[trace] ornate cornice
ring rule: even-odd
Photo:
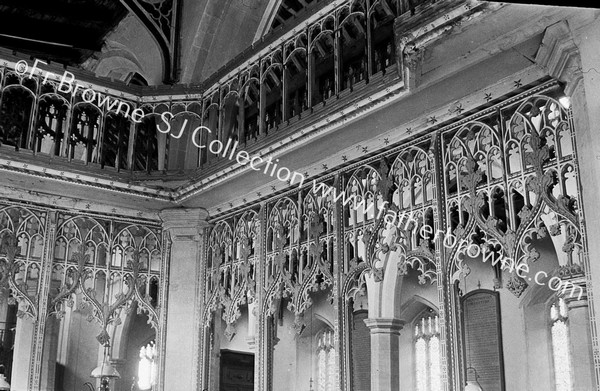
[[[15,200],[20,203],[24,202],[43,206],[69,210],[78,210],[80,214],[85,215],[89,214],[94,215],[98,214],[123,217],[126,221],[139,222],[143,224],[155,224],[159,219],[157,211],[142,210],[104,204],[97,201],[72,197],[65,195],[54,195],[31,190],[27,191],[11,186],[4,186],[0,185],[0,193],[7,199],[3,202],[12,202],[9,200]]]
[[[110,178],[100,178],[92,175],[54,169],[8,157],[0,158],[0,171],[13,172],[55,181],[100,189],[115,193],[124,193],[124,194],[165,201],[172,201],[172,192],[150,186],[136,185]]]

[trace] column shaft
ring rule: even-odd
[[[11,377],[11,390],[16,391],[27,391],[30,369],[35,321],[28,317],[23,317],[17,319],[13,356],[13,363]]]
[[[574,391],[584,391],[594,389],[594,368],[590,328],[589,311],[587,298],[582,298],[582,300],[571,300],[567,298],[569,325],[569,336],[573,373],[572,371]]]
[[[199,353],[199,348],[195,343],[199,332],[196,312],[197,308],[199,276],[200,238],[201,228],[207,225],[205,221],[207,215],[206,211],[198,209],[176,209],[162,211],[160,215],[165,229],[170,235],[172,244],[170,253],[168,295],[168,304],[166,328],[166,345],[164,361],[164,384],[166,389],[181,390],[197,390],[197,373],[199,362],[195,358]]]
[[[403,321],[396,319],[366,319],[365,322],[370,331],[371,339],[371,391],[395,391],[399,389],[399,339],[400,331],[404,325]]]

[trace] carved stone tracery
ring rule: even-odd
[[[548,274],[579,283],[584,275],[581,259],[583,252],[576,168],[572,143],[572,126],[568,110],[561,106],[557,98],[561,93],[553,83],[548,84],[441,129],[434,133],[350,168],[340,170],[333,180],[327,179],[323,182],[355,199],[343,205],[341,197],[333,203],[331,191],[326,198],[314,193],[308,187],[267,202],[268,213],[262,235],[266,238],[264,264],[252,263],[264,272],[263,289],[258,315],[270,319],[274,326],[285,301],[294,316],[293,329],[300,334],[306,326],[305,311],[312,305],[311,292],[339,284],[343,301],[350,302],[361,296],[380,296],[387,293],[372,291],[385,281],[390,262],[395,262],[398,276],[406,276],[412,268],[421,284],[437,284],[440,300],[444,300],[453,282],[470,273],[467,260],[469,244],[500,257],[512,258],[517,265],[536,261],[540,256],[535,242],[546,237],[552,239],[561,266]],[[504,276],[506,289],[519,297],[532,286],[527,280],[494,267],[494,285],[501,290]],[[440,327],[445,335],[445,322],[453,322],[440,301]],[[340,260],[327,255],[335,246],[343,249]],[[332,272],[333,266],[339,267],[341,280]],[[215,246],[213,255],[229,251]],[[219,221],[212,233],[217,233],[223,221]],[[347,323],[348,317],[340,312],[339,317]],[[343,243],[336,243],[336,231]],[[342,213],[332,213],[336,206]]]
[[[455,215],[459,219],[453,231],[458,240],[468,239],[476,233],[489,248],[499,247],[502,256],[515,261],[515,266],[539,259],[539,253],[533,245],[532,241],[546,236],[550,232],[560,262],[565,265],[580,264],[581,237],[577,206],[577,185],[574,171],[571,126],[567,112],[558,101],[546,96],[533,95],[518,106],[508,106],[502,113],[503,122],[495,114],[484,117],[480,125],[473,127],[471,122],[456,130],[447,131],[453,136],[444,155],[446,167],[446,193],[451,206],[448,218],[451,222]],[[527,285],[521,278],[511,277],[507,287],[518,296]],[[458,257],[453,274],[455,279],[460,274],[465,274],[462,257]],[[496,158],[500,150],[508,151],[501,159]],[[448,260],[454,257],[453,252],[448,252]],[[505,179],[508,184],[508,188],[502,183]]]
[[[107,342],[106,328],[111,324],[118,325],[120,321],[120,312],[124,309],[128,310],[134,301],[138,303],[138,311],[146,312],[153,327],[158,329],[158,303],[152,303],[148,290],[150,282],[158,283],[160,276],[160,263],[153,262],[160,254],[160,245],[155,233],[146,230],[146,238],[132,237],[128,239],[138,240],[138,248],[146,251],[142,266],[140,251],[131,246],[117,250],[118,246],[110,246],[106,230],[101,227],[108,222],[98,223],[89,218],[79,219],[71,219],[67,216],[61,216],[62,225],[57,231],[56,247],[52,264],[52,285],[58,287],[49,291],[48,311],[44,313],[62,318],[69,307],[75,306],[75,294],[82,294],[82,306],[89,308],[88,320],[95,320],[102,325],[101,341]],[[9,218],[0,222],[5,229],[0,247],[0,252],[7,255],[0,264],[2,275],[0,283],[5,299],[8,288],[11,292],[11,299],[22,303],[19,316],[28,315],[36,320],[38,314],[37,301],[28,291],[27,279],[23,279],[23,267],[29,263],[38,271],[44,261],[32,243],[29,247],[32,251],[25,250],[29,241],[24,234],[20,234],[22,246],[18,246],[18,238],[12,230],[10,207],[4,211]],[[100,278],[105,282],[107,274],[110,279],[102,289],[110,288],[114,298],[108,301],[98,298],[97,290],[102,286],[92,283]],[[144,228],[136,227],[122,232],[143,232]],[[128,256],[124,251],[132,249]],[[38,231],[38,235],[43,235],[43,231]]]

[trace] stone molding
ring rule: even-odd
[[[569,309],[572,309],[584,306],[587,307],[588,305],[588,291],[586,281],[582,278],[575,280],[565,280],[569,282],[569,285],[565,285],[565,289],[559,292],[557,292],[559,297],[563,298]],[[583,291],[580,298],[578,292]]]
[[[535,59],[535,62],[540,66],[552,77],[566,84],[565,87],[565,92],[568,96],[572,96],[577,87],[583,80],[583,76],[580,56],[578,47],[576,45],[567,22],[563,20],[550,26],[546,30],[541,44]]]
[[[210,225],[207,221],[208,213],[204,208],[179,208],[177,209],[166,209],[159,212],[159,216],[163,223],[163,229],[170,234],[172,241],[199,241],[202,234],[203,229]]]
[[[400,332],[406,323],[406,321],[394,318],[368,318],[364,320],[366,325],[370,330],[370,334],[393,334],[400,335]]]
[[[246,343],[247,343],[249,348],[251,351],[255,351],[256,349],[256,337],[252,336],[253,337],[247,337],[246,339]]]

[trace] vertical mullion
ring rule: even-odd
[[[36,92],[34,93],[31,112],[31,117],[29,123],[26,139],[25,145],[25,149],[33,150],[33,143],[35,138],[36,128],[36,120],[40,102],[39,97],[41,93],[41,83],[40,85],[41,80],[38,80],[36,87]]]
[[[367,61],[367,68],[366,66],[367,74],[367,82],[369,81],[369,77],[373,75],[372,54],[372,34],[371,7],[371,0],[366,0],[366,39]]]
[[[335,94],[338,95],[342,90],[342,79],[341,74],[342,64],[341,45],[341,28],[339,24],[339,17],[340,13],[339,11],[335,13],[333,38],[334,42],[334,84]]]
[[[282,122],[289,121],[289,115],[288,111],[290,102],[288,102],[288,98],[289,80],[288,82],[289,73],[287,68],[287,64],[286,57],[287,55],[285,42],[282,45],[282,89],[281,87],[282,93],[282,114],[281,116]]]
[[[307,29],[307,65],[308,69],[307,74],[307,83],[308,99],[307,104],[308,108],[312,109],[313,105],[314,82],[313,81],[314,67],[314,63],[312,53],[312,46],[311,29],[309,26]]]

